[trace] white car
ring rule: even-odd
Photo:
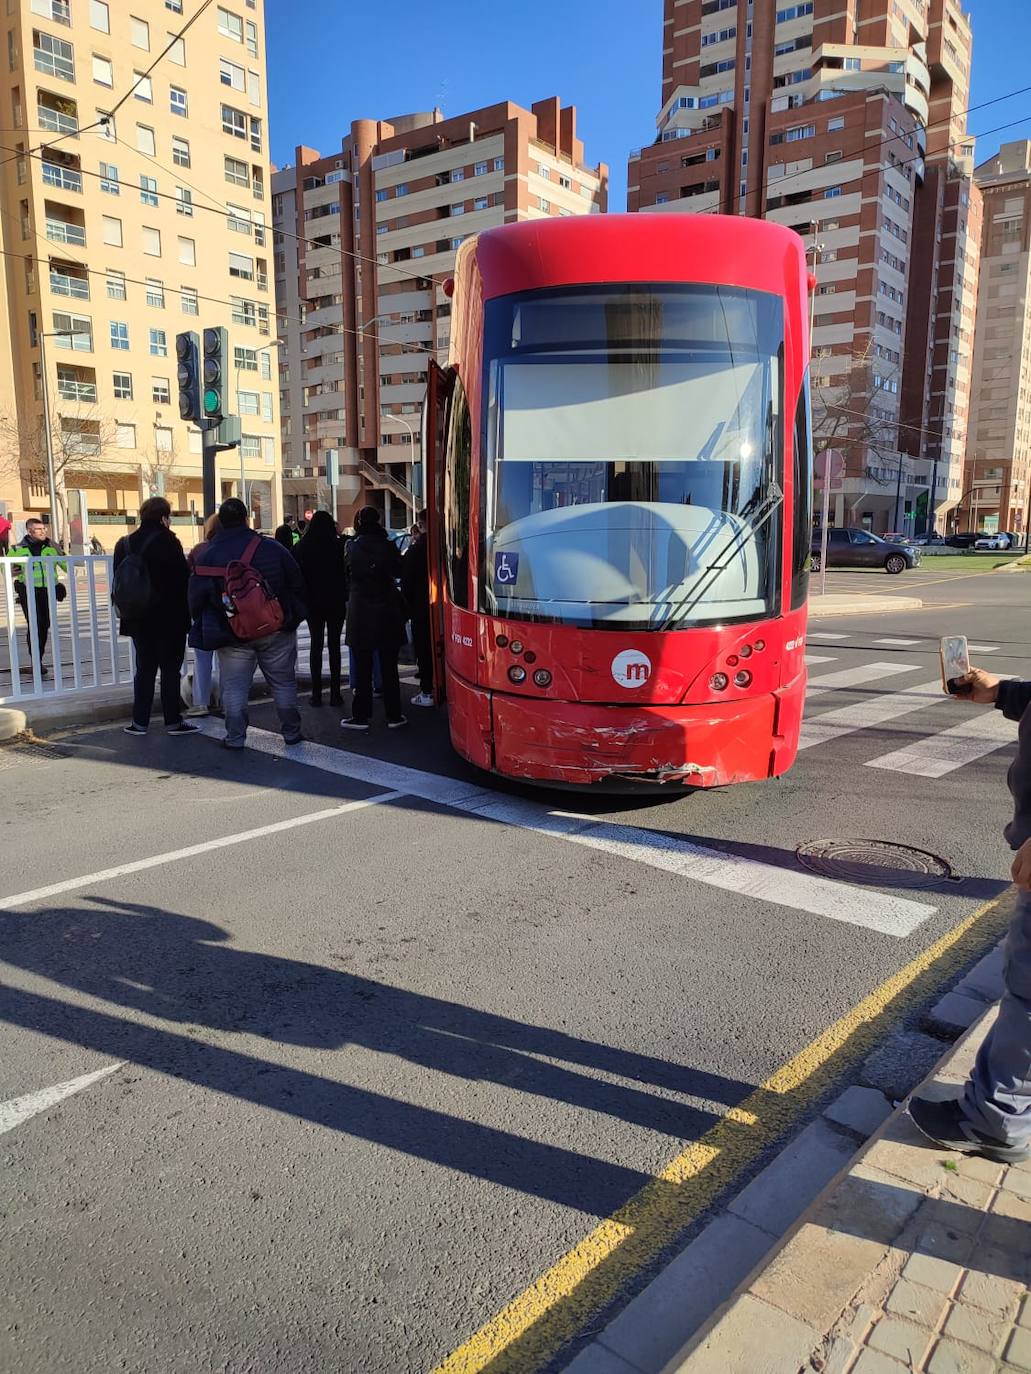
[[[974,546],[978,550],[991,550],[996,551],[1007,550],[1010,546],[1010,540],[1008,535],[1004,533],[998,533],[981,537],[976,540]]]

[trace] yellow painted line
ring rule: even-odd
[[[432,1374],[533,1374],[613,1300],[633,1277],[653,1262],[772,1144],[792,1130],[806,1111],[880,1040],[888,1029],[999,935],[1009,920],[1013,890],[977,909],[869,995],[763,1083],[697,1141],[691,1143],[632,1198],[601,1223],[435,1369]]]

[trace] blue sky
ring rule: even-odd
[[[661,0],[453,0],[429,8],[423,0],[397,0],[385,7],[366,0],[266,0],[272,155],[278,165],[293,161],[294,146],[302,142],[328,153],[339,147],[340,139],[354,117],[378,118],[439,105],[451,116],[507,98],[525,106],[553,94],[578,107],[580,132],[590,162],[607,161],[612,171],[610,209],[625,208],[626,154],[652,137],[660,90]],[[975,24],[973,106],[1031,84],[1027,55],[1031,35],[1030,0],[967,0]],[[975,134],[1015,120],[1016,127],[987,135],[978,145],[978,161],[990,156],[1002,141],[1031,136],[1031,89],[1023,95],[970,114],[969,127]],[[317,43],[317,66],[312,66],[313,43]]]

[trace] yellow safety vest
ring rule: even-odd
[[[46,586],[45,565],[39,561],[35,561],[30,565],[33,584],[36,588],[42,588]],[[13,546],[8,553],[11,558],[26,557],[34,557],[25,542]],[[61,551],[45,540],[39,554],[36,558],[61,556]],[[25,564],[15,563],[12,569],[13,580],[19,582],[24,581]],[[60,570],[66,570],[66,565],[63,561],[55,566]]]

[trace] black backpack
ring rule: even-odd
[[[112,600],[122,620],[135,620],[146,614],[156,599],[152,580],[144,554],[159,532],[153,530],[134,552],[127,541],[128,552],[115,571],[112,588]]]

